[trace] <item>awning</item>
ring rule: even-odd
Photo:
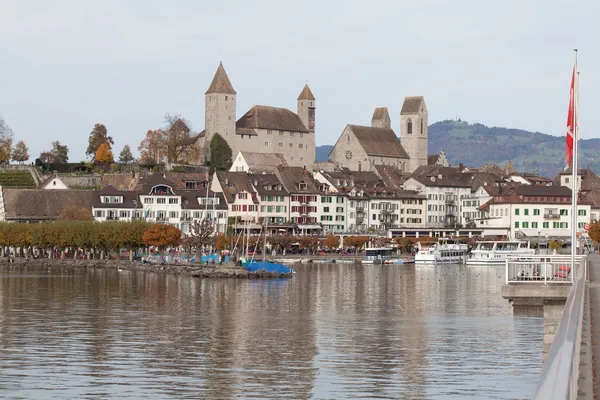
[[[529,229],[520,229],[521,233],[522,233],[526,236],[531,237],[535,237],[540,236],[540,238],[545,238],[546,236],[551,237],[560,237],[571,238],[571,229],[538,229]]]
[[[299,224],[296,226],[300,229],[306,229],[304,230],[312,229],[321,229],[323,228],[319,225],[312,225],[308,224],[308,225]]]

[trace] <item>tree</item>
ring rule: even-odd
[[[39,160],[43,163],[47,165],[57,163],[64,163],[68,162],[68,147],[65,145],[61,145],[59,141],[55,141],[51,143],[53,147],[50,151],[42,152],[39,157]]]
[[[595,242],[600,242],[600,222],[597,222],[590,224],[590,228],[588,233],[591,239]]]
[[[105,142],[100,145],[97,150],[95,154],[94,161],[99,164],[102,164],[107,166],[112,163],[114,161],[112,152],[108,143],[109,142]]]
[[[162,130],[148,130],[145,137],[138,147],[140,154],[139,163],[143,165],[155,164],[160,163],[165,161],[166,153],[166,145],[165,138]]]
[[[171,225],[161,224],[153,224],[144,230],[143,239],[144,244],[151,246],[158,247],[161,260],[162,261],[165,249],[170,246],[177,246],[181,241],[181,231],[177,228]]]
[[[190,226],[190,235],[186,238],[186,242],[191,246],[195,247],[196,257],[196,261],[200,261],[200,251],[203,246],[207,246],[215,243],[215,239],[214,235],[215,231],[215,225],[212,221],[207,219],[201,220],[195,220]]]
[[[330,235],[325,238],[324,243],[325,246],[330,249],[335,249],[339,247],[340,240],[339,236],[335,235]]]
[[[367,236],[348,236],[344,238],[344,245],[351,248],[355,248],[356,252],[357,252],[369,241],[369,237]]]
[[[29,159],[28,148],[24,142],[24,141],[20,140],[15,146],[12,153],[12,160],[18,162],[22,164]]]
[[[67,206],[63,209],[58,218],[60,220],[71,220],[71,221],[75,220],[80,221],[89,220],[93,220],[92,214],[90,210],[72,205],[71,206]]]
[[[0,115],[0,163],[9,163],[11,156],[11,152],[13,140],[14,135],[12,130],[6,123],[4,119]]]
[[[227,142],[220,134],[216,133],[213,137],[210,144],[210,166],[212,171],[227,171],[231,168],[232,162],[232,151],[230,147]]]
[[[413,239],[408,237],[396,236],[395,240],[398,246],[401,250],[402,252],[407,253],[411,251],[416,241]]]
[[[191,149],[196,141],[196,138],[190,136],[190,123],[178,114],[172,114],[166,113],[164,119],[167,127],[163,130],[164,143],[165,142],[167,153],[167,161],[170,163],[179,163],[187,151]]]
[[[112,145],[114,144],[113,138],[110,136],[108,136],[107,129],[105,125],[96,123],[90,135],[89,140],[88,147],[86,151],[86,155],[95,160],[95,156],[98,149],[103,143],[107,143],[110,151]]]
[[[122,150],[119,156],[119,161],[124,164],[129,164],[133,163],[135,159],[134,158],[133,156],[129,145],[125,145]]]

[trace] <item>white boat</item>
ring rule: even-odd
[[[446,238],[439,238],[437,243],[429,246],[417,243],[418,252],[415,256],[415,265],[433,265],[439,263],[455,263],[465,261],[467,257],[468,249],[468,245],[462,242],[458,239]]]
[[[466,264],[472,266],[491,265],[502,265],[505,263],[507,256],[532,256],[535,254],[535,250],[529,247],[529,242],[517,241],[483,241],[477,242],[476,247],[471,251],[471,255]]]
[[[387,248],[366,248],[366,254],[364,258],[361,262],[364,264],[384,264],[385,261],[397,257],[392,255],[392,248]]]

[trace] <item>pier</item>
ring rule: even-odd
[[[564,400],[592,400],[600,396],[600,380],[594,375],[600,366],[600,255],[590,255],[577,257],[574,269],[570,264],[570,256],[538,256],[526,261],[506,260],[506,283],[502,290],[503,297],[512,301],[514,313],[531,313],[544,316],[544,360],[543,371],[533,398],[541,400],[557,399]]]

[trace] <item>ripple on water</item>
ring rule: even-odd
[[[510,306],[499,294],[504,272],[495,268],[471,269],[457,266],[425,269],[397,266],[386,267],[322,264],[299,266],[295,279],[275,281],[204,280],[139,272],[119,274],[115,271],[66,270],[54,273],[29,268],[25,271],[0,270],[0,398],[71,398],[75,397],[162,398],[279,398],[302,399],[374,398],[438,399],[454,398],[509,399],[530,397],[541,369],[542,319],[512,317]]]

